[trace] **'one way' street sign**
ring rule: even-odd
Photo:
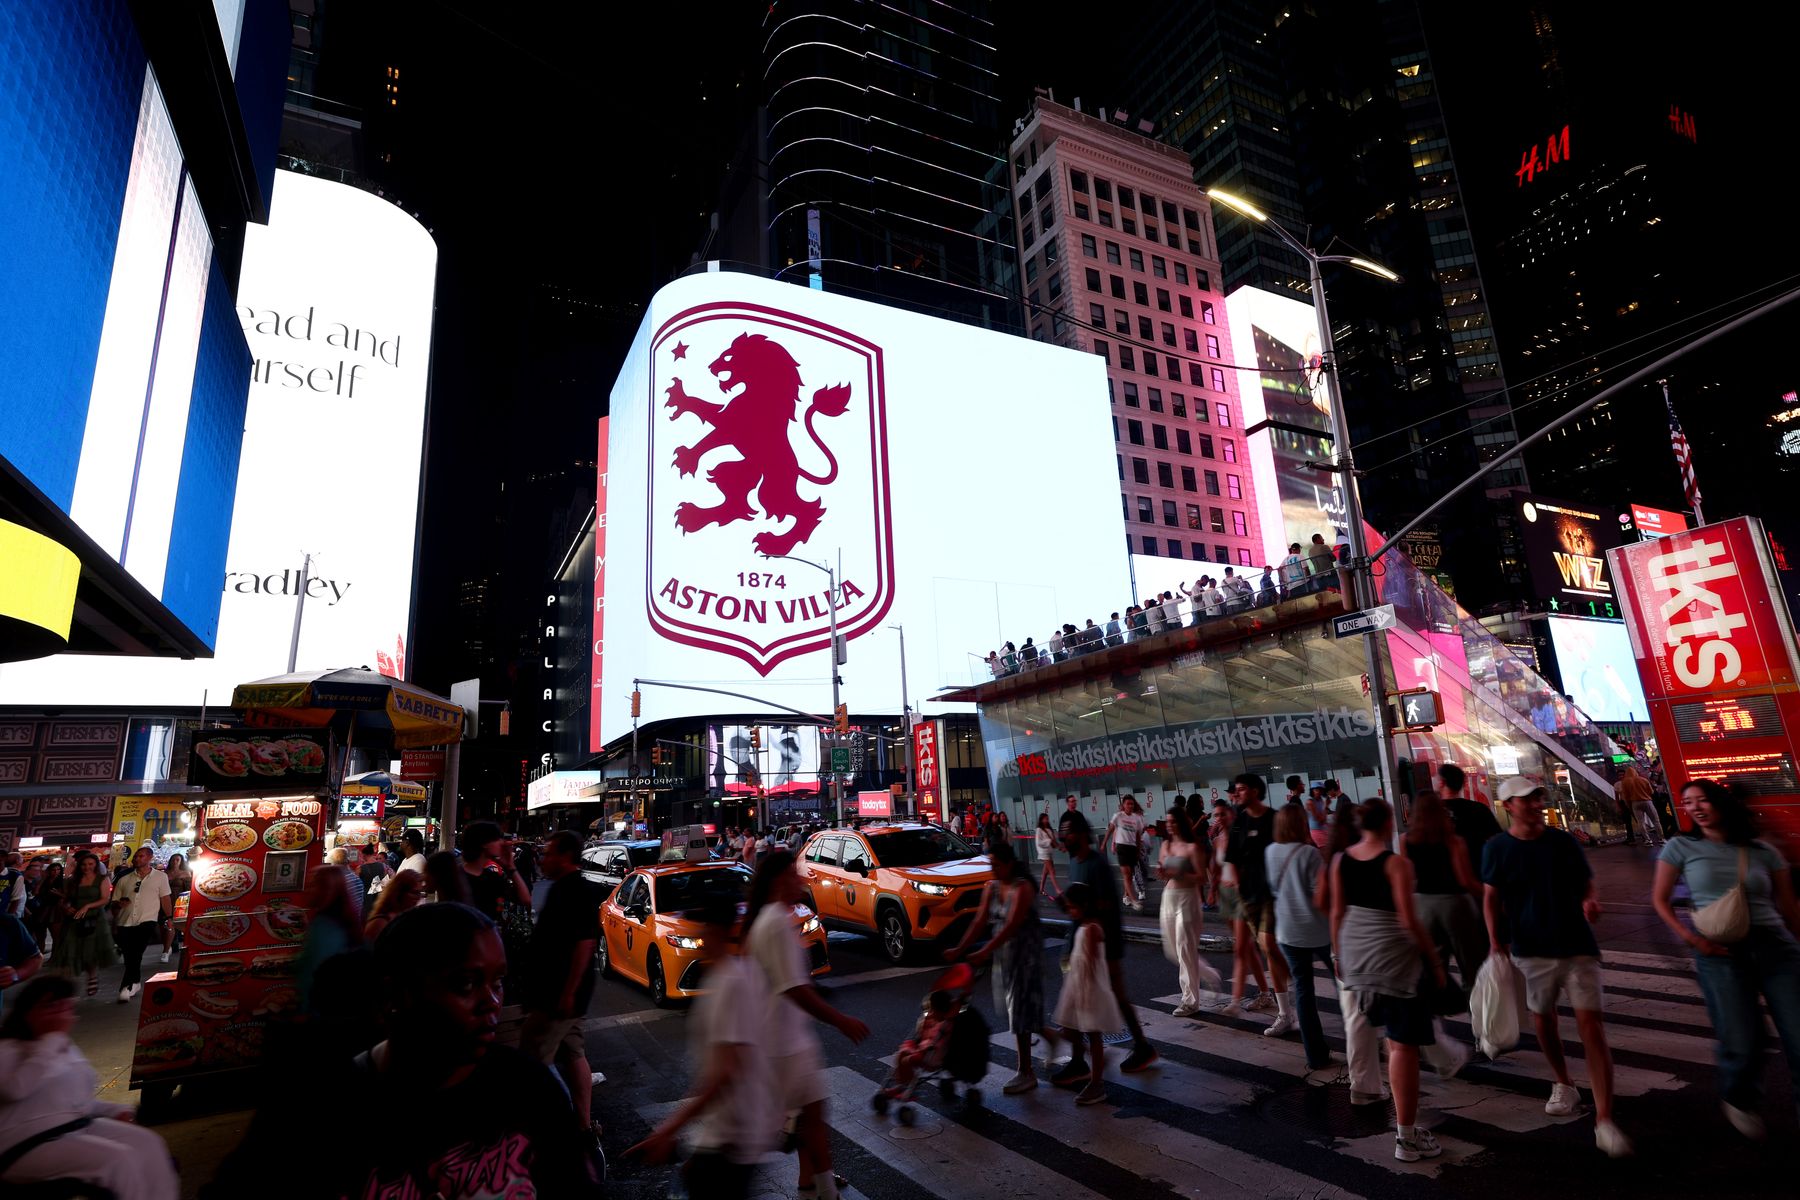
[[[1342,638],[1392,628],[1397,624],[1394,605],[1388,604],[1343,615],[1333,618],[1332,627],[1334,638]]]

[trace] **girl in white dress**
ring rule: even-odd
[[[1062,901],[1076,928],[1071,952],[1054,1018],[1072,1037],[1086,1035],[1092,1071],[1088,1085],[1076,1096],[1077,1105],[1092,1105],[1106,1100],[1102,1079],[1105,1062],[1103,1034],[1124,1029],[1125,1021],[1113,992],[1104,957],[1104,934],[1096,918],[1094,893],[1086,883],[1075,882],[1063,891]]]

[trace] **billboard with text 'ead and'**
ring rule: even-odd
[[[1706,777],[1740,785],[1750,793],[1765,835],[1778,843],[1791,860],[1800,857],[1800,660],[1791,616],[1780,588],[1761,523],[1756,518],[1742,517],[1611,550],[1610,555],[1633,653],[1671,788],[1677,792],[1688,779]]]

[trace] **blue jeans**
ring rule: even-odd
[[[1316,1000],[1313,964],[1315,960],[1322,962],[1335,974],[1329,946],[1299,947],[1278,943],[1280,949],[1289,964],[1292,982],[1295,1015],[1298,1022],[1308,1067],[1316,1070],[1330,1064],[1330,1051],[1321,1024]]]
[[[1695,956],[1699,979],[1717,1039],[1716,1057],[1722,1099],[1738,1108],[1755,1113],[1761,1107],[1760,1077],[1765,1058],[1764,1027],[1758,1004],[1759,993],[1767,1002],[1794,1082],[1800,1086],[1800,945],[1773,930],[1756,925],[1745,940],[1732,946],[1729,957]]]

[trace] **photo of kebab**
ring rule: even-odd
[[[286,773],[289,765],[289,751],[286,741],[257,738],[249,742],[251,769],[258,774],[266,776],[278,776]]]
[[[250,773],[251,763],[250,747],[244,743],[231,741],[203,741],[193,745],[193,754],[206,763],[208,767],[218,775],[235,778],[247,777]]]

